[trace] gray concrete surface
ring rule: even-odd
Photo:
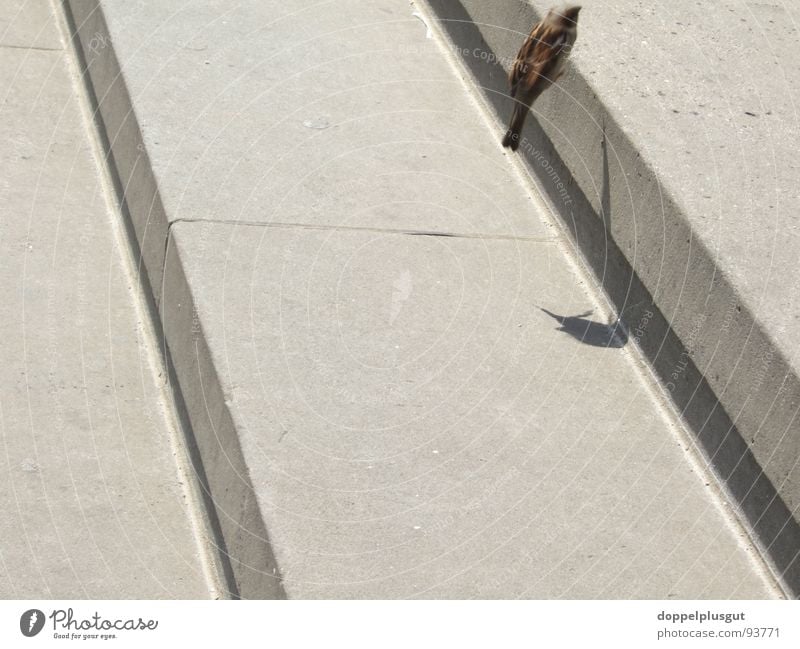
[[[0,188],[0,301],[3,305],[0,336],[0,597],[25,599],[128,598],[208,598],[210,591],[184,483],[193,477],[180,470],[174,420],[164,398],[164,384],[139,303],[142,298],[115,223],[119,218],[110,210],[79,99],[82,88],[48,2],[2,2],[0,30]]]
[[[0,17],[0,46],[4,48],[36,49],[49,50],[63,50],[63,45],[58,32],[54,27],[51,3],[45,0],[4,0]]]
[[[313,5],[283,1],[237,6],[216,2],[175,5],[105,1],[68,1],[82,44],[119,181],[155,295],[180,390],[204,464],[238,594],[245,597],[775,597],[780,595],[743,530],[645,376],[637,351],[607,324],[610,315],[577,269],[544,205],[509,164],[472,96],[410,5],[400,0]],[[108,38],[113,47],[90,48]]]
[[[594,307],[554,244],[483,237],[423,237],[393,232],[191,223],[174,224],[166,274],[179,262],[197,299],[195,304],[241,447],[255,503],[261,513],[286,596],[294,598],[322,597],[753,598],[776,596],[760,575],[743,532],[728,525],[713,486],[693,469],[677,433],[666,421],[625,350],[585,345],[566,334],[535,305],[543,303],[570,315]],[[177,339],[187,323],[174,312],[192,313],[191,305],[164,292],[168,338]],[[241,572],[263,571],[263,563],[242,566]]]
[[[795,152],[800,142],[796,104],[800,79],[796,4],[729,2],[704,5],[681,1],[659,6],[631,0],[584,5],[570,70],[560,87],[543,95],[526,127],[527,163],[565,222],[585,258],[630,326],[648,320],[638,340],[748,522],[795,594],[800,592],[800,529],[795,518],[800,504],[800,429],[796,420],[800,406],[797,257],[800,245],[798,218],[800,174]],[[510,108],[504,74],[529,27],[549,7],[549,2],[430,0],[459,60],[471,72],[489,107],[498,116],[497,132],[503,130]],[[568,185],[567,201],[555,187],[556,178]],[[656,317],[642,318],[649,309]]]

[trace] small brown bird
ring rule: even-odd
[[[542,21],[535,25],[519,51],[509,74],[510,94],[515,103],[509,127],[503,140],[502,145],[516,151],[519,145],[520,134],[531,105],[540,94],[558,80],[563,74],[567,58],[577,37],[577,21],[581,6],[568,6],[558,9],[550,9]]]

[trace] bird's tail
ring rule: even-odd
[[[518,150],[522,129],[529,110],[527,105],[520,103],[516,103],[513,111],[508,129],[502,142],[502,147],[507,147],[514,151]]]

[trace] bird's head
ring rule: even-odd
[[[554,12],[561,22],[567,25],[573,25],[577,23],[579,13],[582,7],[573,5],[568,5],[561,8],[554,10]]]

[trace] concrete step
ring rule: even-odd
[[[69,48],[64,47],[58,20],[48,2],[5,2],[0,27],[0,138],[4,144],[0,152],[0,301],[4,305],[0,328],[0,511],[0,597],[7,599],[206,598],[213,594],[196,508],[192,503],[191,474],[159,370],[158,357],[118,214],[111,210],[82,98],[83,88]]]
[[[295,0],[238,6],[212,1],[174,9],[159,3],[67,1],[81,45],[119,187],[160,314],[163,332],[213,500],[222,544],[230,562],[230,590],[241,597],[778,597],[781,592],[641,362],[639,352],[578,264],[549,210],[499,146],[474,96],[414,7],[400,0],[309,5]]]
[[[584,6],[579,19],[579,35],[565,79],[537,102],[520,153],[530,175],[546,195],[616,310],[636,333],[636,339],[719,478],[788,590],[800,595],[800,528],[796,522],[800,499],[800,398],[799,295],[800,277],[795,268],[800,246],[798,145],[800,130],[795,107],[800,87],[800,68],[795,55],[797,8],[765,4],[745,8],[726,3],[713,10],[682,0],[665,7],[646,6],[631,0],[615,0],[600,7]],[[549,6],[549,2],[429,0],[439,24],[450,40],[452,57],[469,74],[501,134],[511,110],[505,73],[525,36]]]

